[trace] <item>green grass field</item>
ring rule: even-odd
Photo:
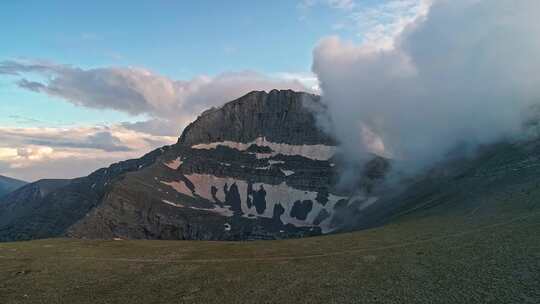
[[[459,216],[443,217],[431,216],[407,218],[380,228],[353,233],[295,240],[248,242],[144,241],[93,241],[58,239],[0,244],[0,303],[540,303],[540,213],[535,209],[528,212],[511,212],[501,216],[475,217]]]

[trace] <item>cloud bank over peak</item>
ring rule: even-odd
[[[517,135],[522,130],[523,114],[530,106],[540,102],[540,22],[540,2],[533,0],[514,1],[510,0],[491,1],[483,0],[439,0],[433,2],[426,12],[409,21],[392,40],[392,48],[376,48],[368,41],[359,45],[333,37],[323,39],[314,50],[313,72],[318,76],[324,100],[328,104],[334,132],[343,144],[344,149],[351,160],[361,161],[377,148],[392,157],[406,160],[420,167],[438,160],[457,145],[474,146]]]

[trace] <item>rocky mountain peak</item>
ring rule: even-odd
[[[312,111],[314,107],[322,107],[319,96],[303,92],[297,92],[290,90],[273,90],[268,93],[264,91],[253,91],[218,108],[214,108],[206,111],[187,127],[180,138],[179,143],[188,146],[217,142],[229,141],[245,143],[261,138],[277,143],[284,143],[296,145],[309,144],[309,145],[318,144],[334,145],[335,141],[329,136],[321,131],[316,124],[315,117]]]
[[[218,108],[207,110],[185,129],[176,145],[160,148],[139,159],[121,162],[99,170],[86,177],[73,180],[47,191],[37,182],[11,194],[0,205],[0,240],[23,239],[64,235],[85,238],[188,239],[234,240],[287,238],[327,233],[341,229],[351,214],[364,214],[378,199],[369,190],[380,176],[371,171],[385,171],[384,161],[366,170],[366,180],[362,185],[363,191],[352,193],[337,186],[341,167],[335,141],[318,128],[315,111],[321,116],[325,108],[317,95],[288,90],[272,90],[251,92]]]

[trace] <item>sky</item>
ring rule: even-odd
[[[12,1],[3,3],[0,12],[0,165],[0,174],[31,181],[43,178],[68,178],[85,175],[96,169],[117,161],[140,156],[160,146],[174,143],[184,127],[206,108],[224,103],[253,90],[268,90],[281,87],[318,93],[318,79],[311,71],[313,47],[324,37],[337,35],[352,41],[363,41],[378,23],[392,23],[394,15],[407,14],[405,9],[416,5],[415,0],[371,0],[189,1],[158,0],[154,1]],[[393,3],[404,3],[403,12],[385,7]],[[373,14],[376,9],[386,14]]]
[[[352,162],[361,162],[374,153],[423,167],[438,160],[459,146],[473,147],[521,134],[523,121],[540,110],[540,2],[536,0],[326,0],[232,1],[97,1],[9,1],[0,7],[0,174],[31,181],[43,178],[69,178],[86,175],[97,169],[125,159],[136,158],[161,146],[175,143],[185,126],[208,108],[221,105],[254,90],[291,89],[319,93],[327,105],[330,122],[320,118],[319,125],[337,138],[346,157]]]

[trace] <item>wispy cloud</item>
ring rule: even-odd
[[[349,17],[351,27],[356,31],[361,38],[363,43],[377,49],[390,49],[394,47],[395,38],[410,24],[419,18],[426,15],[431,4],[432,0],[387,0],[378,4],[370,6],[359,6]]]
[[[302,22],[307,19],[310,11],[315,8],[318,7],[328,8],[334,10],[342,11],[348,13],[352,11],[357,5],[354,0],[302,0],[297,3],[297,8],[300,14],[299,18]]]
[[[87,174],[91,171],[115,161],[138,157],[155,148],[175,142],[177,137],[157,136],[131,130],[119,125],[107,126],[76,127],[68,128],[12,128],[0,127],[0,158],[2,173],[29,180],[46,177],[54,177],[61,178],[78,176]],[[32,171],[33,167],[47,167],[50,162],[55,163],[62,162],[67,159],[73,160],[73,167],[66,171],[59,169],[49,171],[46,175]],[[89,160],[96,166],[80,165]]]
[[[319,5],[323,5],[336,9],[350,10],[354,8],[356,4],[354,0],[302,0],[298,5],[298,7],[302,9],[306,9]]]

